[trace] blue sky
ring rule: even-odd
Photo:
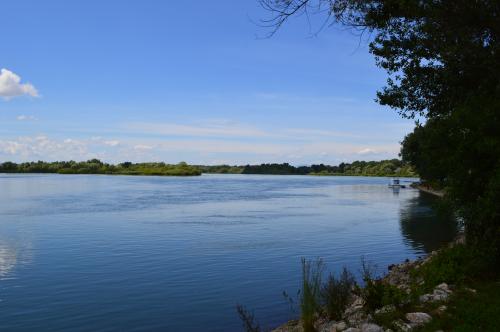
[[[268,14],[259,7],[256,0],[180,1],[141,0],[127,1],[66,1],[10,0],[2,3],[0,66],[3,70],[0,76],[0,161],[59,160],[99,158],[108,162],[141,161],[189,162],[199,164],[285,162],[300,165],[320,162],[334,164],[344,161],[381,159],[397,157],[399,142],[413,127],[413,121],[401,119],[397,113],[374,103],[375,91],[384,85],[385,73],[376,67],[365,42],[343,28],[331,27],[315,35],[321,18],[312,18],[310,27],[304,18],[294,19],[271,38],[263,38],[269,31],[254,23]]]

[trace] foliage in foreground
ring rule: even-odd
[[[441,249],[434,255],[430,259],[427,263],[411,271],[412,280],[421,281],[420,285],[416,283],[413,286],[415,292],[419,295],[425,292],[429,292],[437,285],[443,283],[451,284],[458,288],[465,287],[470,284],[486,282],[496,280],[500,277],[500,273],[496,270],[491,268],[490,257],[482,257],[477,247],[466,244],[455,244],[455,245]]]
[[[409,295],[402,290],[375,277],[375,266],[365,261],[363,257],[361,262],[362,268],[362,278],[364,283],[364,287],[357,287],[356,291],[364,300],[366,309],[372,312],[379,308],[388,305],[393,305],[398,308],[409,301]]]
[[[245,332],[262,332],[262,330],[258,322],[256,321],[254,313],[249,311],[247,308],[240,304],[239,303],[236,307],[238,314]]]
[[[297,293],[299,302],[300,316],[303,328],[305,332],[312,332],[316,331],[314,324],[318,318],[323,317],[334,320],[340,320],[344,312],[352,298],[352,291],[356,286],[355,276],[344,267],[340,275],[330,274],[327,280],[323,284],[323,278],[325,265],[321,259],[313,260],[307,260],[303,257],[301,261],[302,273],[301,287]],[[248,311],[243,305],[237,305],[236,309],[246,332],[261,332],[262,330],[255,318],[253,312]],[[284,291],[285,297],[290,306],[292,311],[294,311],[295,301]]]
[[[452,246],[443,248],[429,258],[426,263],[413,266],[410,271],[409,292],[392,285],[382,278],[377,278],[374,265],[361,260],[361,275],[364,286],[358,286],[352,273],[344,268],[339,275],[331,275],[324,283],[322,278],[324,265],[321,259],[310,261],[302,259],[302,285],[299,294],[300,317],[304,331],[315,331],[315,323],[321,318],[338,321],[344,319],[343,314],[353,300],[353,294],[360,296],[364,300],[366,313],[371,314],[378,325],[393,329],[395,320],[404,319],[407,312],[426,312],[432,315],[433,319],[430,324],[423,327],[421,331],[435,331],[441,329],[447,331],[495,331],[500,321],[500,276],[488,269],[488,263],[477,259],[477,254],[472,251],[476,249],[461,243]],[[444,312],[437,310],[444,302],[429,302],[423,303],[418,299],[421,295],[432,292],[435,287],[444,282],[453,287],[453,293],[447,305],[448,309]],[[247,332],[260,332],[253,315],[243,308],[237,308]],[[376,313],[376,310],[390,305],[394,310]],[[468,287],[475,288],[477,292],[471,291]]]
[[[200,170],[183,162],[174,165],[162,163],[136,163],[126,162],[115,165],[104,163],[97,159],[93,159],[83,162],[77,162],[73,161],[63,162],[29,162],[17,164],[10,162],[5,162],[0,165],[0,173],[46,173],[69,174],[109,174],[132,175],[147,175],[170,176],[193,176],[201,174]]]
[[[459,290],[451,299],[448,305],[448,309],[446,313],[439,315],[435,315],[433,320],[418,331],[425,332],[434,332],[440,330],[446,331],[465,332],[474,331],[491,332],[498,331],[500,324],[500,282],[496,281],[473,281],[468,285],[478,292],[474,293],[466,289]]]
[[[352,291],[356,284],[354,275],[344,267],[341,273],[337,276],[334,274],[330,274],[329,278],[322,288],[321,298],[327,317],[331,320],[341,320],[344,312],[349,303],[349,301],[352,295]]]
[[[490,269],[490,263],[487,257],[480,257],[475,246],[461,244],[442,249],[436,255],[432,256],[428,263],[412,271],[412,278],[423,281],[422,285],[416,285],[413,291],[417,294],[428,292],[438,284],[445,282],[454,286],[455,290],[448,303],[446,312],[438,313],[434,311],[433,320],[418,331],[434,331],[438,330],[451,331],[497,331],[500,324],[500,281],[498,271]]]
[[[490,268],[500,270],[500,177],[500,8],[498,0],[466,0],[446,1],[424,0],[418,1],[394,0],[259,0],[262,6],[267,9],[271,17],[264,19],[263,24],[270,27],[273,35],[290,17],[316,14],[322,16],[327,23],[343,25],[370,36],[369,48],[379,66],[387,72],[386,85],[376,93],[378,102],[395,110],[405,118],[424,118],[425,125],[418,122],[415,130],[404,139],[401,153],[404,161],[412,164],[424,180],[438,183],[443,186],[463,219],[468,242],[481,251],[480,255],[491,257]]]
[[[317,313],[320,312],[320,302],[323,268],[324,268],[323,263],[320,259],[314,262],[302,258],[302,286],[300,300],[301,317],[303,326],[304,332],[314,332],[315,330],[314,323],[317,317]]]

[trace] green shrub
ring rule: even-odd
[[[393,285],[392,285],[385,283],[382,285],[384,286],[382,300],[382,304],[383,306],[388,305],[394,305],[397,307],[401,306],[407,303],[410,299],[410,295],[403,290]]]
[[[382,279],[375,279],[375,266],[368,263],[362,259],[362,277],[365,285],[363,289],[358,289],[358,291],[365,302],[365,306],[369,311],[373,311],[386,305],[393,305],[397,307],[401,306],[410,300],[410,295],[404,291],[395,286],[383,281]]]
[[[499,331],[500,321],[500,283],[497,281],[492,281],[482,282],[475,281],[470,284],[477,292],[477,294],[464,289],[456,291],[448,306],[447,314],[433,317],[433,320],[419,331],[434,332],[438,330],[460,332],[479,331],[483,332],[492,331]]]
[[[383,299],[384,293],[384,286],[380,281],[375,279],[375,273],[376,267],[368,262],[362,257],[361,261],[361,265],[362,269],[361,271],[364,284],[363,288],[358,288],[358,292],[365,302],[366,308],[371,311],[381,307]]]
[[[321,310],[320,305],[321,282],[323,269],[323,263],[321,259],[311,262],[302,257],[302,286],[300,300],[301,316],[304,332],[314,332],[315,330],[314,323],[318,313]]]
[[[437,285],[444,282],[451,284],[462,284],[466,281],[480,274],[483,269],[482,264],[480,260],[473,249],[465,245],[456,245],[452,247],[443,249],[435,255],[428,262],[412,272],[414,278],[423,280],[423,286],[421,287],[423,291],[430,291]]]
[[[353,274],[344,267],[342,272],[337,279],[334,274],[330,274],[328,280],[322,289],[321,295],[324,308],[328,317],[332,320],[340,320],[345,309],[349,303],[352,290],[356,283]]]
[[[361,289],[361,296],[365,302],[366,308],[370,311],[374,311],[374,310],[383,306],[384,286],[380,280],[375,280],[371,279],[369,280],[365,280],[365,285],[363,289]]]

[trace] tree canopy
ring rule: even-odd
[[[109,174],[132,175],[150,175],[173,176],[186,176],[201,175],[201,171],[197,167],[188,165],[183,162],[174,165],[161,162],[157,163],[137,163],[125,162],[115,165],[105,163],[97,159],[93,159],[86,161],[79,162],[73,161],[67,161],[45,162],[42,161],[34,162],[17,163],[9,162],[0,163],[0,173],[47,173],[70,174]]]
[[[369,36],[369,48],[379,66],[387,71],[387,84],[376,93],[378,102],[396,110],[405,118],[417,118],[417,127],[403,140],[401,153],[404,161],[411,162],[424,179],[447,188],[449,196],[464,220],[468,242],[487,251],[496,263],[500,260],[500,2],[495,0],[272,0],[259,0],[263,7],[269,10],[271,18],[263,20],[264,25],[268,25],[273,33],[294,15],[323,15],[327,24],[341,24]]]

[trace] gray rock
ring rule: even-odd
[[[424,294],[419,297],[420,302],[425,303],[425,302],[429,302],[433,301],[433,295],[431,294]]]
[[[412,326],[421,326],[431,321],[432,317],[428,314],[423,312],[415,312],[413,313],[408,313],[405,315],[406,319],[410,322]]]
[[[358,296],[355,296],[353,301],[351,305],[352,306],[362,306],[360,307],[364,306],[365,302],[366,301],[362,300],[364,299]]]
[[[336,331],[342,331],[346,330],[347,326],[347,324],[343,321],[341,321],[337,323],[336,322],[335,327]]]
[[[450,292],[444,291],[440,289],[435,289],[432,295],[432,301],[436,302],[437,301],[444,301],[448,300],[449,296],[450,296]]]
[[[375,324],[370,323],[366,323],[361,326],[361,331],[364,332],[383,332],[383,328]]]
[[[360,329],[351,327],[347,329],[343,332],[362,332]]]
[[[395,306],[391,304],[392,305],[387,305],[379,309],[375,310],[375,314],[384,314],[388,313],[393,312],[397,309],[396,308]]]
[[[447,306],[446,305],[442,305],[440,306],[435,310],[440,314],[444,313],[447,309]]]
[[[404,332],[411,332],[413,329],[413,327],[402,320],[400,319],[393,322],[394,327],[396,327],[397,331]]]
[[[318,326],[317,330],[320,332],[337,332],[336,327],[335,329],[336,322],[334,321],[331,321],[327,322]]]
[[[435,302],[438,301],[446,301],[453,292],[451,291],[449,287],[446,283],[439,284],[441,285],[436,286],[433,292],[431,301]]]
[[[368,317],[364,311],[362,306],[351,306],[345,310],[344,316],[349,325],[356,326],[360,325],[368,320]]]
[[[320,326],[317,330],[321,332],[340,332],[346,330],[347,326],[347,324],[343,321],[338,322],[334,321],[330,321]]]
[[[421,303],[430,302],[447,301],[453,292],[451,291],[446,283],[443,283],[439,285],[434,289],[432,294],[426,294],[422,295],[419,299]]]
[[[447,292],[451,292],[450,291],[448,284],[444,283],[443,283],[439,284],[439,285],[435,287],[435,289],[439,289]]]
[[[363,309],[363,306],[355,305],[357,306],[350,306],[344,311],[344,315],[347,316],[349,316],[357,313]]]
[[[362,311],[358,311],[358,312],[352,314],[346,317],[347,322],[351,325],[357,326],[358,325],[359,325],[367,320],[367,318],[366,314]]]

